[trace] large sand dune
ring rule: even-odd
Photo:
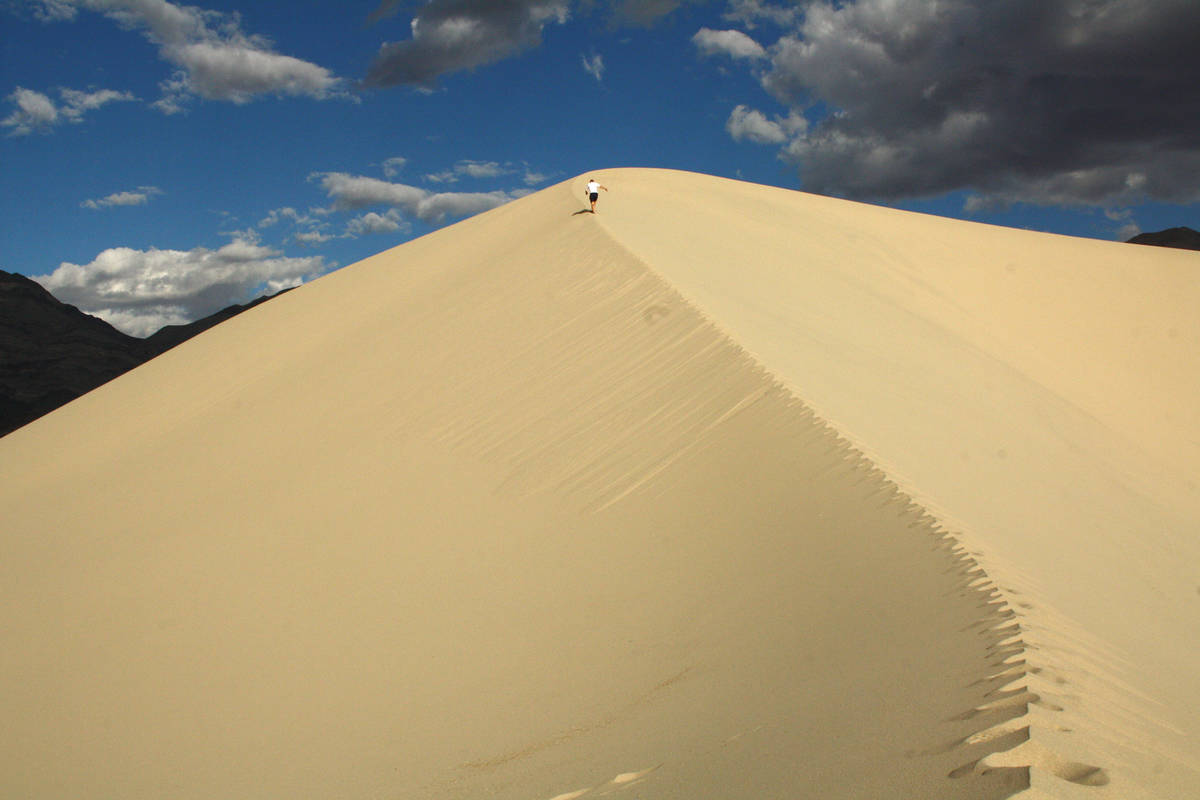
[[[1190,348],[1200,337],[1200,258],[1191,253],[1092,242],[972,225],[684,173],[612,169],[596,215],[582,214],[584,175],[344,269],[233,319],[0,441],[0,488],[0,797],[155,798],[932,798],[1200,796],[1200,409],[1200,367]]]

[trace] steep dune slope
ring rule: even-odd
[[[1200,571],[1200,363],[1193,350],[1200,337],[1200,256],[979,225],[683,173],[636,169],[603,173],[613,193],[599,218],[610,232],[704,311],[784,383],[984,556],[984,566],[1015,601],[1033,671],[1025,682],[1048,701],[1031,712],[1034,741],[1012,756],[1014,763],[1034,763],[1034,782],[1060,792],[1064,763],[1100,763],[1112,774],[1111,797],[1189,797],[1200,780]]]
[[[1050,609],[1015,609],[912,494],[1001,556],[1024,557],[935,481],[941,450],[905,465],[883,433],[862,429],[854,408],[903,433],[927,375],[879,371],[846,331],[920,314],[886,299],[887,286],[846,268],[809,271],[830,283],[826,301],[801,314],[795,285],[771,281],[791,269],[774,254],[796,249],[793,224],[824,209],[818,198],[674,173],[613,171],[598,215],[580,214],[582,178],[564,183],[347,268],[227,322],[1,441],[0,696],[10,741],[0,754],[0,794],[17,796],[534,798],[643,797],[1006,797],[1042,779],[1053,790],[1110,793],[1133,773],[1053,743],[1054,763],[1035,751],[1042,723],[1054,704],[1033,690],[1025,625],[1049,624],[1046,641],[1067,642]],[[963,330],[941,327],[942,352],[923,356],[947,374],[938,391],[971,396],[957,372],[980,347]],[[1032,381],[1000,352],[975,377],[1030,403],[1024,422],[1046,408],[1017,390]],[[826,227],[827,237],[890,236],[867,208]],[[759,286],[757,322],[712,302],[734,284]],[[906,485],[906,496],[838,433],[843,430]],[[918,319],[911,330],[881,328],[875,340],[906,334],[915,349],[931,321]],[[886,261],[886,245],[842,253],[848,264]],[[947,425],[971,428],[972,406],[942,408]],[[788,362],[768,345],[790,341],[803,358]],[[1160,786],[1183,775],[1177,759],[1166,764]],[[1035,582],[1048,574],[1020,565],[1011,574]],[[1027,487],[991,486],[1013,504]],[[700,218],[684,198],[702,199],[714,215]],[[720,242],[739,243],[740,259],[729,259]]]

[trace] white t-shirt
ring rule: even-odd
[[[593,181],[589,181],[587,185],[587,190],[589,194],[594,194],[598,193],[600,186],[599,182]]]

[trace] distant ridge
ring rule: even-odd
[[[4,436],[194,336],[270,298],[265,296],[245,305],[232,305],[200,320],[184,325],[167,325],[146,339],[126,335],[106,322],[63,303],[36,282],[19,274],[0,271],[0,436]]]
[[[1126,241],[1129,243],[1194,250],[1200,250],[1200,232],[1187,227],[1173,227],[1162,231],[1141,233]]]

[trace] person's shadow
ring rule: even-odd
[[[596,213],[588,209],[583,209],[573,213],[572,216],[576,216],[581,214],[590,213]]]

